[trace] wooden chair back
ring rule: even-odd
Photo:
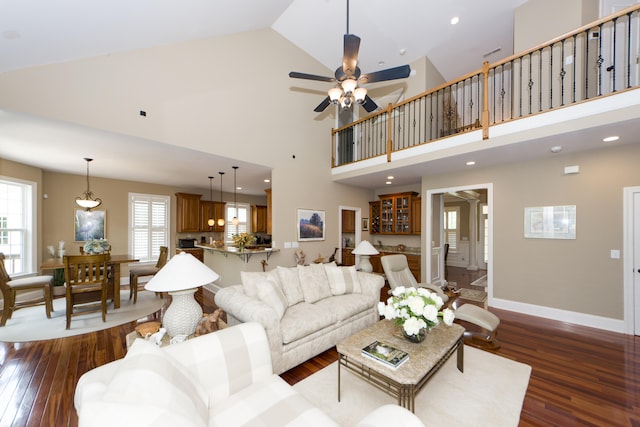
[[[156,268],[160,269],[166,264],[168,256],[168,247],[166,246],[161,246],[160,248],[160,252],[158,260],[156,264]]]
[[[106,321],[106,313],[109,272],[108,265],[110,254],[107,252],[101,254],[87,255],[71,255],[63,257],[65,275],[66,289],[67,323],[67,330],[70,326],[71,317],[78,314],[83,314],[90,311],[102,311],[102,315],[103,321]],[[84,306],[82,313],[76,313],[73,308],[77,306]],[[87,310],[87,304],[95,305],[94,310]],[[100,304],[95,304],[97,300]]]

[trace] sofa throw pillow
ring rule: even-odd
[[[312,264],[308,266],[298,266],[297,268],[301,286],[305,302],[312,303],[331,296],[331,291],[325,270],[322,264]]]
[[[206,426],[208,421],[208,394],[197,381],[181,366],[161,349],[149,341],[138,339],[132,345],[109,384],[101,401],[121,403],[128,402],[136,402],[140,405],[155,405],[163,410],[191,420],[196,425]]]
[[[288,302],[279,285],[271,277],[264,280],[257,286],[258,298],[276,311],[279,319],[282,318],[288,306]]]
[[[242,271],[240,272],[243,288],[246,295],[252,298],[258,298],[257,286],[265,280],[271,277],[276,283],[280,283],[278,275],[276,270],[271,270],[266,272],[250,272]]]
[[[287,267],[277,266],[277,272],[283,292],[287,299],[289,307],[304,301],[304,295],[302,291],[298,274],[296,267]]]
[[[339,267],[334,264],[324,264],[325,270],[329,283],[332,295],[340,295],[348,293],[361,293],[362,291],[360,282],[358,278],[355,266],[351,266]]]

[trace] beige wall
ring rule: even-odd
[[[640,170],[637,166],[637,160],[640,156],[639,144],[589,151],[577,154],[550,155],[546,159],[423,178],[423,192],[435,189],[489,183],[493,183],[493,293],[495,298],[623,320],[623,281],[622,260],[609,258],[611,249],[622,249],[623,241],[622,231],[623,187],[640,185]],[[524,239],[524,208],[554,205],[577,205],[577,240]],[[579,165],[580,173],[576,175],[563,175],[564,166]]]
[[[521,52],[574,30],[588,23],[598,19],[599,0],[529,0],[515,10],[514,17],[514,52]]]
[[[300,247],[314,259],[319,253],[328,257],[339,242],[338,225],[338,205],[358,206],[368,212],[369,191],[331,182],[330,172],[330,132],[334,119],[331,108],[319,115],[312,110],[321,99],[315,90],[292,90],[292,88],[309,88],[314,83],[289,79],[288,73],[292,68],[310,73],[325,74],[332,73],[271,29],[213,39],[209,39],[15,71],[0,75],[0,107],[186,147],[272,167],[273,209],[273,239],[283,251],[270,257],[269,268],[294,263],[294,249],[283,249],[283,243],[296,241],[296,208],[307,208],[326,210],[326,241],[301,243]],[[72,199],[84,190],[82,181],[52,174],[45,179],[46,189],[54,199]],[[58,217],[48,219],[44,226],[46,242],[58,240],[58,233],[48,227],[72,229],[72,205]],[[127,213],[108,206],[108,234],[122,225]],[[92,178],[92,190],[108,203],[116,196],[106,184]],[[137,112],[143,109],[148,114],[142,119]]]

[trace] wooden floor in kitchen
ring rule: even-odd
[[[640,426],[640,338],[494,309],[490,309],[501,318],[498,337],[502,346],[494,353],[532,366],[532,373],[521,416],[520,426]],[[0,343],[0,426],[77,426],[77,418],[73,405],[73,394],[77,380],[85,372],[95,367],[123,357],[126,351],[125,336],[134,329],[136,322],[76,337],[26,343]],[[281,375],[292,385],[338,359],[334,348]],[[471,283],[482,275],[482,271],[469,272],[464,269],[449,267],[449,278],[458,288],[472,287]],[[207,292],[199,299],[206,312],[212,312],[213,302]]]

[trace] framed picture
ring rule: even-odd
[[[576,239],[576,205],[570,205],[568,206],[550,206],[525,208],[524,229],[524,238],[530,238],[555,239]]]
[[[76,210],[74,223],[75,237],[75,242],[83,242],[92,239],[102,239],[106,238],[106,211],[102,210],[87,211],[83,210]]]
[[[368,231],[369,229],[369,218],[362,218],[362,231]]]
[[[325,211],[308,209],[297,209],[297,219],[298,241],[314,241],[325,240]]]

